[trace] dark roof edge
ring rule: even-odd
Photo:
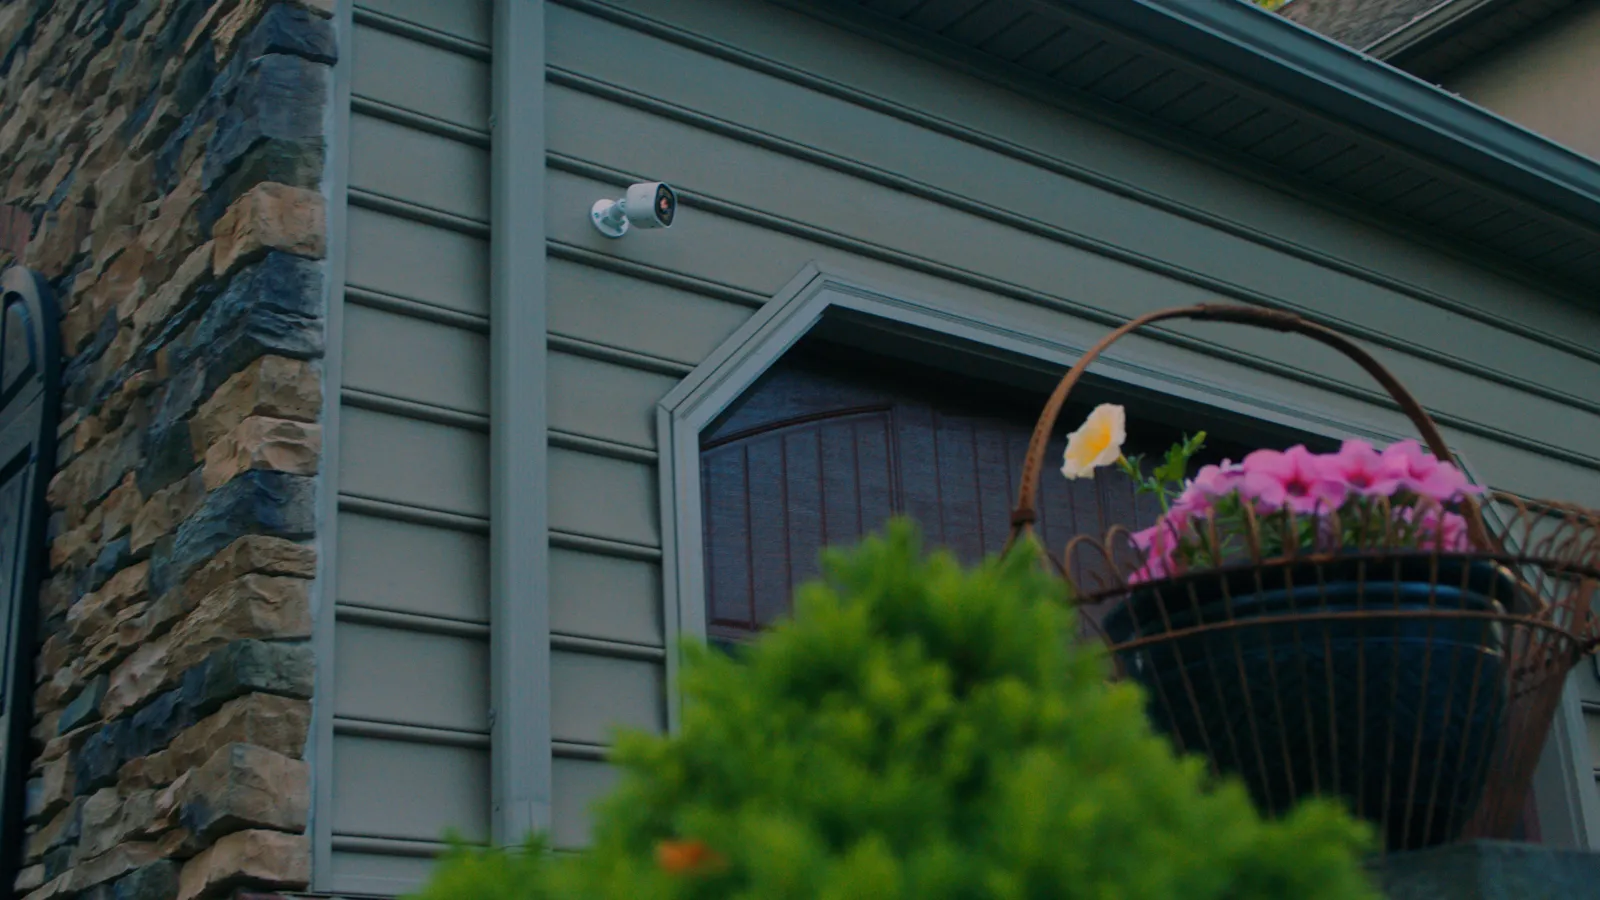
[[[1171,56],[1193,59],[1295,106],[1302,106],[1368,131],[1425,158],[1438,161],[1590,225],[1600,227],[1600,163],[1565,148],[1436,87],[1243,0],[1117,0],[1033,0],[1040,5],[1066,9],[1159,46]]]
[[[1507,0],[1444,0],[1409,22],[1361,48],[1363,52],[1379,59],[1390,59],[1471,20],[1480,13],[1487,13],[1500,6],[1506,5]]]

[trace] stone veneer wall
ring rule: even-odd
[[[324,340],[324,121],[336,48],[329,0],[10,0],[0,7],[0,172],[9,209],[27,214],[32,229],[21,260],[52,280],[63,308],[64,398],[57,473],[51,484],[51,576],[42,597],[26,860],[15,889],[31,898],[81,897],[156,900],[220,896],[239,887],[296,889],[309,880],[309,770],[305,761],[312,683],[310,596]]]

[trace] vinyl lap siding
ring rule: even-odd
[[[331,778],[331,855],[317,886],[351,893],[400,894],[423,877],[446,829],[453,828],[469,839],[486,839],[489,830],[488,491],[489,1],[363,0],[357,3],[352,47],[350,157],[340,422],[337,598],[333,664],[333,744],[326,776]]]
[[[1091,342],[1114,324],[1157,307],[1223,299],[1296,309],[1356,334],[1438,415],[1447,435],[1480,477],[1502,489],[1600,502],[1600,317],[1532,281],[1501,273],[1102,125],[773,5],[731,0],[550,0],[547,93],[552,569],[556,839],[564,847],[582,842],[588,800],[611,782],[602,755],[608,722],[659,730],[664,700],[654,404],[762,303],[812,260],[878,286],[953,299],[1016,329]],[[1126,353],[1140,361],[1394,435],[1411,430],[1350,363],[1316,345],[1238,328],[1178,325],[1152,338],[1130,339]],[[666,180],[683,190],[684,206],[674,229],[606,241],[584,216],[593,201],[645,178]]]

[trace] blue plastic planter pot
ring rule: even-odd
[[[1500,735],[1509,693],[1503,627],[1492,619],[1449,616],[1453,613],[1499,614],[1519,590],[1507,570],[1487,562],[1448,557],[1412,557],[1244,569],[1153,583],[1138,588],[1104,620],[1114,647],[1145,638],[1151,641],[1117,653],[1127,673],[1146,688],[1152,722],[1186,751],[1204,753],[1223,771],[1239,776],[1262,809],[1278,814],[1313,793],[1342,796],[1355,812],[1383,829],[1389,850],[1414,849],[1458,838],[1481,799]]]

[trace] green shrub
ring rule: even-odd
[[[902,521],[854,550],[826,554],[826,579],[798,592],[796,617],[735,656],[697,647],[685,648],[683,729],[676,737],[622,736],[615,751],[625,777],[597,810],[593,848],[571,857],[459,853],[440,866],[424,900],[748,898],[806,900],[872,898],[1117,898],[1121,900],[1342,900],[1375,897],[1359,866],[1369,830],[1330,803],[1307,803],[1279,822],[1260,819],[1240,786],[1212,783],[1200,760],[1179,758],[1148,726],[1136,687],[1106,684],[1104,654],[1072,645],[1062,583],[1041,570],[1034,553],[1025,550],[965,572],[948,554],[923,555],[915,529]]]

